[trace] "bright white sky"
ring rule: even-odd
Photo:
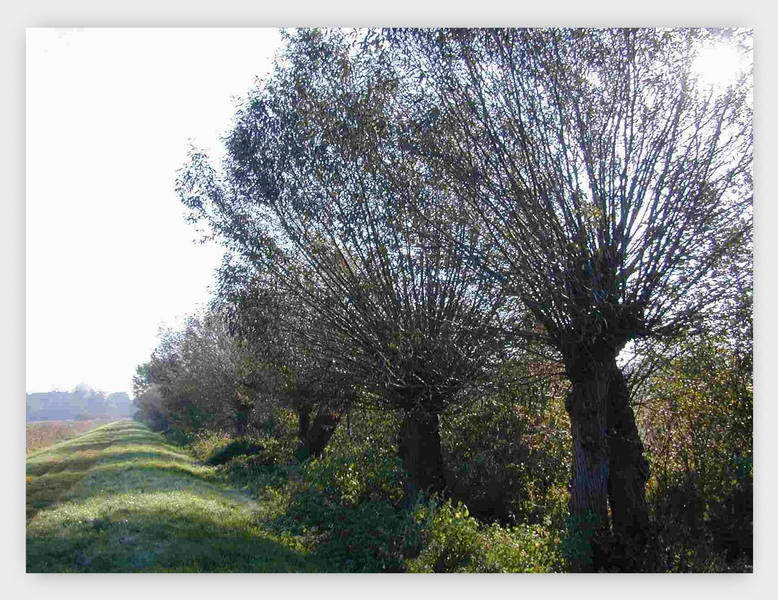
[[[173,191],[176,173],[186,161],[189,139],[215,156],[220,156],[220,136],[228,131],[235,108],[235,98],[246,94],[257,76],[265,76],[281,40],[275,29],[30,29],[27,34],[27,111],[26,348],[27,392],[70,389],[82,381],[105,391],[129,391],[136,365],[147,360],[156,343],[160,324],[176,325],[184,315],[204,306],[222,253],[218,246],[194,244],[197,233],[184,219],[184,210]],[[713,84],[733,71],[722,48],[713,47],[699,57],[699,76]]]
[[[160,324],[176,324],[182,316],[201,307],[208,299],[214,272],[222,257],[219,247],[194,244],[197,235],[174,192],[175,172],[185,164],[189,141],[218,155],[221,135],[228,131],[235,106],[234,97],[246,95],[257,75],[266,75],[280,40],[277,29],[32,29],[27,32],[26,199],[26,390],[30,392],[72,388],[81,381],[108,392],[131,391],[131,379],[137,365],[150,357]]]

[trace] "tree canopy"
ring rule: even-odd
[[[275,316],[295,338],[282,362],[295,362],[299,374],[339,373],[363,401],[403,412],[398,448],[413,487],[446,490],[440,443],[439,416],[462,401],[490,368],[532,344],[542,343],[562,364],[570,386],[565,403],[573,442],[570,517],[590,528],[590,551],[627,570],[645,562],[650,532],[645,490],[649,470],[619,355],[629,342],[655,343],[700,325],[711,315],[748,313],[752,192],[752,74],[746,67],[725,85],[709,85],[694,68],[700,49],[724,36],[748,56],[751,46],[750,32],[679,29],[391,29],[383,30],[300,30],[289,34],[273,74],[254,89],[238,111],[220,169],[195,149],[178,179],[178,192],[193,221],[202,222],[223,242],[264,296],[272,289],[280,305],[243,318],[268,334],[263,348],[278,350],[279,329],[269,334]],[[747,329],[730,334],[741,347],[751,334]]]

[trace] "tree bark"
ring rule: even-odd
[[[236,408],[236,417],[235,424],[236,436],[241,437],[246,435],[251,410],[251,406],[240,403]]]
[[[565,405],[570,416],[573,442],[573,471],[571,485],[570,511],[575,532],[582,537],[584,551],[574,563],[576,570],[601,569],[625,571],[651,570],[651,562],[646,550],[649,537],[649,520],[644,488],[648,477],[648,466],[632,409],[629,404],[629,392],[625,377],[617,365],[615,355],[581,360],[581,354],[567,371],[573,385]],[[585,548],[588,536],[589,549]]]
[[[438,413],[432,413],[421,410],[406,410],[404,415],[399,434],[398,451],[407,475],[406,493],[409,498],[419,490],[442,493],[445,489],[445,482],[440,433],[440,419]]]
[[[598,539],[608,528],[608,497],[609,461],[606,424],[608,392],[608,379],[602,369],[587,369],[587,375],[573,378],[572,387],[567,397],[565,405],[571,420],[571,429],[573,445],[573,463],[570,494],[571,535],[575,537],[577,550],[571,560],[575,571],[593,571],[600,566],[601,560],[597,545]]]
[[[319,457],[328,443],[335,431],[340,419],[340,413],[333,412],[324,408],[320,408],[317,413],[315,418],[308,431],[305,443],[310,456]]]
[[[607,417],[609,468],[608,490],[613,530],[616,544],[614,560],[618,568],[623,571],[633,571],[651,569],[646,550],[649,534],[649,522],[648,509],[645,497],[645,487],[649,474],[649,465],[644,456],[644,449],[637,427],[634,414],[629,404],[629,390],[624,376],[614,360],[610,366],[611,376],[608,394]]]
[[[312,422],[311,420],[312,408],[308,406],[298,410],[298,437],[300,444],[298,451],[298,459],[304,460],[310,457],[319,457],[334,433],[340,418],[340,413],[323,406],[319,407]]]
[[[310,418],[311,410],[310,406],[305,406],[297,410],[298,418],[298,438],[301,444],[305,446],[310,426]]]

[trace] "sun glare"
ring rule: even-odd
[[[692,70],[702,85],[717,88],[727,87],[735,82],[739,73],[744,69],[744,58],[735,46],[722,43],[705,45],[699,50],[692,65]]]

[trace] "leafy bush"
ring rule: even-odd
[[[400,461],[393,448],[369,448],[364,450],[361,455],[347,453],[348,448],[338,448],[336,452],[306,463],[302,469],[302,476],[309,482],[320,489],[330,500],[347,507],[355,507],[366,501],[384,501],[393,506],[397,505],[403,500],[403,474]]]
[[[394,441],[398,425],[397,415],[374,412],[360,412],[350,415],[345,424],[336,431],[328,447],[320,458],[307,461],[300,471],[305,481],[321,490],[331,501],[347,507],[355,507],[366,501],[384,501],[393,506],[398,505],[404,498],[405,477]]]
[[[163,433],[163,434],[168,443],[181,446],[188,446],[193,449],[191,445],[198,439],[198,432],[192,432],[179,429],[169,429]]]
[[[200,460],[205,461],[215,452],[221,447],[228,445],[231,439],[229,434],[223,431],[217,430],[201,430],[190,432],[183,432],[179,430],[172,430],[165,435],[171,442],[186,446],[193,455]]]
[[[229,461],[238,456],[253,455],[258,454],[264,450],[264,445],[254,440],[247,438],[238,438],[232,440],[224,446],[215,450],[206,460],[206,464],[213,465],[221,465]]]
[[[244,455],[235,457],[220,467],[223,472],[227,474],[232,484],[245,489],[256,490],[262,490],[269,487],[279,488],[287,482],[289,472],[287,466],[278,463],[272,453],[261,452],[256,455]]]
[[[753,477],[748,465],[751,460],[735,458],[722,476],[719,491],[713,494],[710,480],[706,489],[695,472],[677,473],[663,477],[649,489],[649,499],[657,529],[659,563],[669,572],[751,572],[753,564]]]
[[[697,572],[751,571],[753,562],[753,499],[752,454],[753,392],[750,358],[738,355],[720,339],[702,336],[679,340],[674,358],[663,361],[661,370],[649,379],[643,395],[641,420],[652,471],[647,490],[647,498],[656,524],[660,565],[670,571]]]
[[[353,572],[401,572],[405,570],[405,560],[410,556],[415,556],[420,550],[419,525],[414,521],[411,510],[405,507],[395,507],[382,500],[367,500],[356,506],[344,506],[334,502],[319,488],[305,485],[296,489],[292,496],[293,500],[287,512],[275,524],[296,534],[307,537],[316,557],[328,571]]]
[[[423,548],[418,557],[408,560],[406,566],[410,572],[551,572],[561,570],[562,561],[559,549],[559,538],[548,526],[526,525],[504,528],[497,524],[483,526],[469,514],[467,507],[460,503],[453,504],[449,501],[439,504],[434,498],[429,501],[417,504],[413,517],[421,527],[421,541]]]
[[[569,426],[562,402],[550,395],[550,390],[536,384],[533,389],[528,387],[511,387],[475,403],[465,412],[448,416],[444,421],[442,438],[450,488],[454,497],[467,505],[473,515],[482,520],[513,524],[521,522],[538,523],[550,515],[556,526],[562,526],[567,511],[566,502],[570,455]]]

